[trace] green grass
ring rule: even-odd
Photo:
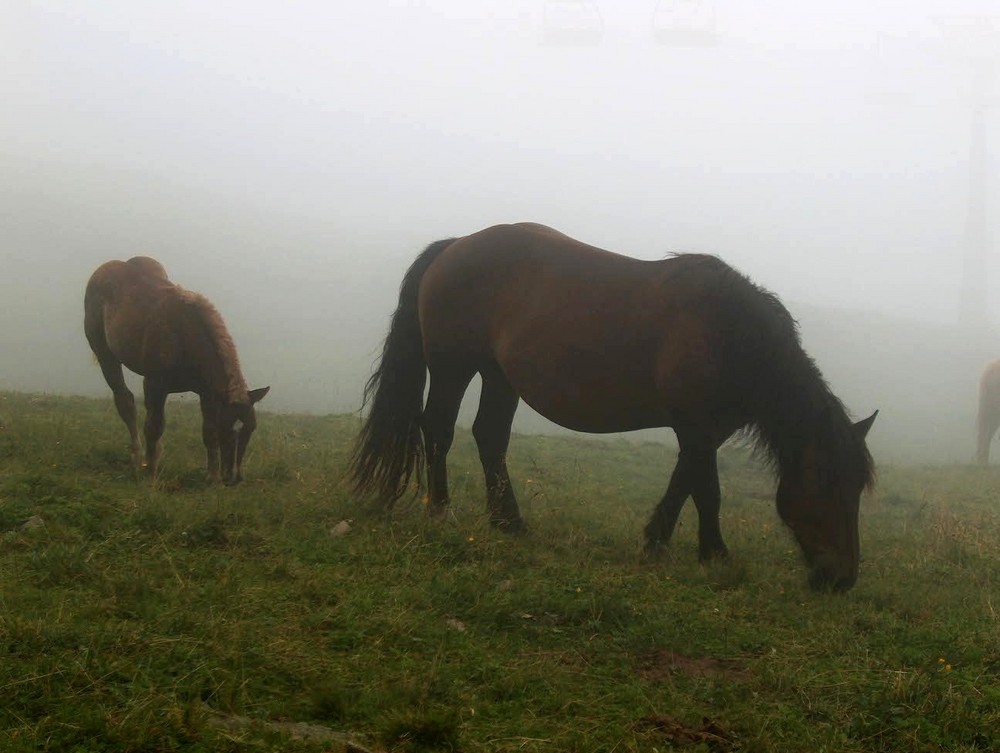
[[[517,436],[509,460],[530,533],[513,539],[485,524],[483,484],[470,435],[459,431],[452,457],[453,511],[445,523],[427,521],[417,502],[402,504],[388,517],[353,497],[343,477],[358,419],[263,414],[238,489],[206,485],[196,402],[169,404],[163,477],[153,489],[128,467],[126,431],[107,401],[0,392],[0,751],[343,751],[343,738],[324,738],[323,730],[335,731],[374,751],[986,751],[1000,749],[1000,470],[958,467],[882,467],[878,488],[862,502],[862,575],[854,590],[838,597],[809,592],[798,550],[774,513],[772,479],[743,451],[725,450],[720,459],[724,530],[733,560],[703,568],[696,561],[696,515],[687,508],[666,556],[652,564],[641,557],[640,533],[669,476],[674,452],[659,443]],[[330,530],[345,518],[353,528],[341,537]],[[44,525],[23,527],[35,515]]]

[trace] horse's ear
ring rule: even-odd
[[[251,405],[255,404],[264,398],[270,389],[270,385],[266,387],[250,390],[248,393]]]
[[[879,412],[878,410],[875,410],[873,414],[867,418],[854,424],[853,427],[858,436],[862,439],[866,437]]]

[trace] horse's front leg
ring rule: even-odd
[[[681,510],[692,489],[692,457],[682,446],[666,491],[661,499],[645,529],[645,551],[647,555],[656,555],[664,545],[668,543],[671,537]]]
[[[164,411],[167,391],[153,380],[146,378],[144,382],[144,399],[146,414],[144,426],[147,474],[152,482],[157,478],[162,448],[161,438],[165,427],[165,416]]]
[[[200,404],[202,416],[202,437],[206,452],[206,460],[207,478],[210,483],[217,483],[221,480],[220,469],[220,446],[219,423],[221,406],[218,401],[206,395],[200,395]]]
[[[666,491],[646,528],[646,551],[650,554],[656,553],[662,545],[669,541],[684,503],[689,495],[693,496],[699,518],[699,559],[703,561],[728,555],[728,551],[722,538],[719,520],[719,514],[721,497],[717,470],[716,453],[719,443],[699,435],[681,430],[677,432],[679,447],[678,460]]]
[[[718,558],[725,558],[729,554],[721,533],[720,518],[721,492],[719,484],[716,449],[707,449],[699,455],[695,466],[693,490],[692,494],[699,518],[699,558],[702,562]]]

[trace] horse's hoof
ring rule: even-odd
[[[448,505],[432,505],[428,504],[426,507],[427,517],[432,520],[438,521],[442,521],[446,520],[448,512]]]
[[[527,533],[528,529],[526,524],[521,516],[513,519],[505,519],[499,518],[489,520],[492,526],[506,533],[514,535],[523,535]]]
[[[720,548],[703,549],[699,551],[699,561],[701,564],[705,564],[713,562],[722,562],[728,560],[730,555],[728,550],[724,545]]]
[[[664,550],[663,542],[659,540],[651,540],[647,539],[644,544],[642,550],[643,559],[650,561],[654,561],[660,559]]]

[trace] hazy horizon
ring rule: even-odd
[[[974,103],[997,99],[996,81],[973,87],[974,42],[961,17],[1000,14],[995,3],[972,0],[844,3],[818,8],[792,2],[622,2],[417,0],[395,3],[303,2],[288,6],[243,2],[147,4],[39,0],[14,3],[0,32],[0,128],[2,296],[0,388],[109,395],[82,337],[82,290],[90,271],[107,259],[146,254],[160,258],[176,282],[213,299],[234,334],[249,381],[273,386],[266,409],[353,411],[384,332],[403,270],[426,243],[508,221],[541,221],[590,243],[646,259],[681,251],[713,252],[779,295],[803,323],[803,341],[856,416],[884,409],[872,437],[890,456],[960,458],[979,363],[1000,353],[990,339],[956,342],[970,186],[970,142]],[[895,347],[864,334],[865,311],[884,333],[926,327],[934,352],[887,356]],[[985,110],[986,228],[996,228],[997,108]],[[988,293],[991,327],[998,319],[994,233],[989,232]],[[997,15],[986,41],[999,39]]]

